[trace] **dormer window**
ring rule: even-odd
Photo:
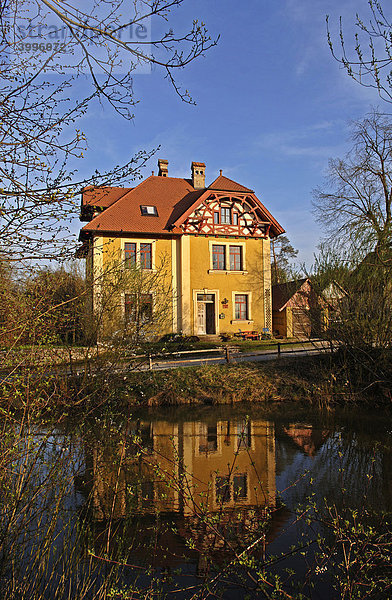
[[[141,205],[141,214],[144,216],[158,216],[158,214],[157,207],[155,206]]]

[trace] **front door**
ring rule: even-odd
[[[215,317],[215,294],[208,293],[197,293],[196,320],[196,335],[216,334]]]
[[[205,335],[206,333],[206,306],[205,302],[198,301],[197,304],[197,330],[196,334],[199,335]]]
[[[215,321],[215,302],[210,303],[206,304],[206,333],[212,335],[216,334]]]

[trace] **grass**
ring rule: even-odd
[[[353,390],[343,377],[339,378],[332,373],[331,363],[334,359],[329,355],[284,358],[266,363],[245,363],[199,366],[157,371],[131,372],[125,375],[119,374],[101,378],[92,376],[87,383],[84,392],[92,405],[96,402],[112,404],[118,407],[133,406],[162,406],[231,404],[244,402],[257,403],[275,403],[285,401],[293,401],[320,407],[328,407],[353,401],[368,401],[374,404],[385,404],[385,399],[382,394],[375,395],[373,391],[369,397]]]
[[[285,401],[293,401],[324,408],[351,403],[366,403],[373,406],[391,406],[392,391],[390,367],[385,379],[369,384],[363,374],[359,377],[356,371],[350,374],[339,353],[299,357],[284,355],[276,360],[258,363],[233,363],[217,365],[206,365],[162,370],[117,372],[103,363],[102,370],[85,371],[80,375],[67,376],[65,372],[56,374],[45,368],[16,373],[0,382],[0,412],[11,410],[17,412],[34,409],[37,414],[48,415],[57,415],[65,411],[79,414],[95,412],[98,407],[104,406],[125,409],[135,406],[207,405],[243,403],[275,403]]]

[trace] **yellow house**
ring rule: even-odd
[[[168,160],[158,160],[158,175],[152,175],[133,188],[120,188],[106,187],[88,188],[83,191],[81,219],[89,222],[82,228],[80,237],[87,260],[87,271],[92,282],[92,307],[94,311],[105,311],[104,295],[110,280],[113,291],[111,305],[117,307],[107,327],[110,332],[125,322],[155,322],[155,334],[172,333],[201,336],[252,330],[272,332],[271,274],[270,267],[270,240],[285,231],[251,190],[220,174],[208,187],[205,183],[205,163],[191,162],[191,179],[168,177]],[[121,281],[116,293],[113,280]]]

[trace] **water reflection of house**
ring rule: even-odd
[[[97,444],[92,451],[92,468],[91,479],[93,483],[92,490],[94,517],[98,520],[124,517],[128,512],[141,513],[160,511],[166,512],[179,511],[179,489],[178,484],[180,460],[179,449],[179,425],[159,421],[158,427],[150,423],[138,422],[132,424],[122,437],[118,436],[109,451],[106,444]]]
[[[132,521],[133,531],[139,531],[139,540],[146,535],[153,515],[159,514],[172,520],[173,530],[165,526],[164,539],[166,557],[165,564],[175,564],[174,556],[180,552],[189,554],[184,541],[191,539],[197,549],[223,550],[229,537],[233,540],[237,536],[237,543],[246,543],[264,526],[268,509],[275,507],[275,441],[273,425],[269,421],[241,420],[230,421],[192,422],[177,424],[162,421],[151,423],[143,422],[133,423],[129,430],[107,444],[100,442],[93,446],[91,468],[93,517],[96,523],[101,523],[103,531],[107,520],[126,521],[138,514],[139,524]],[[206,524],[206,517],[219,514],[219,532]],[[145,526],[139,527],[141,519]]]
[[[238,421],[221,421],[211,424],[192,422],[184,424],[184,463],[187,468],[187,484],[211,511],[240,505],[269,506],[275,502],[275,455],[274,434],[271,423],[260,421],[236,420]],[[193,509],[185,504],[184,514]]]
[[[302,423],[300,424],[291,424],[287,427],[283,427],[283,431],[289,436],[296,446],[309,456],[315,456],[317,452],[323,445],[330,435],[330,431],[325,429],[314,428],[314,426]]]

